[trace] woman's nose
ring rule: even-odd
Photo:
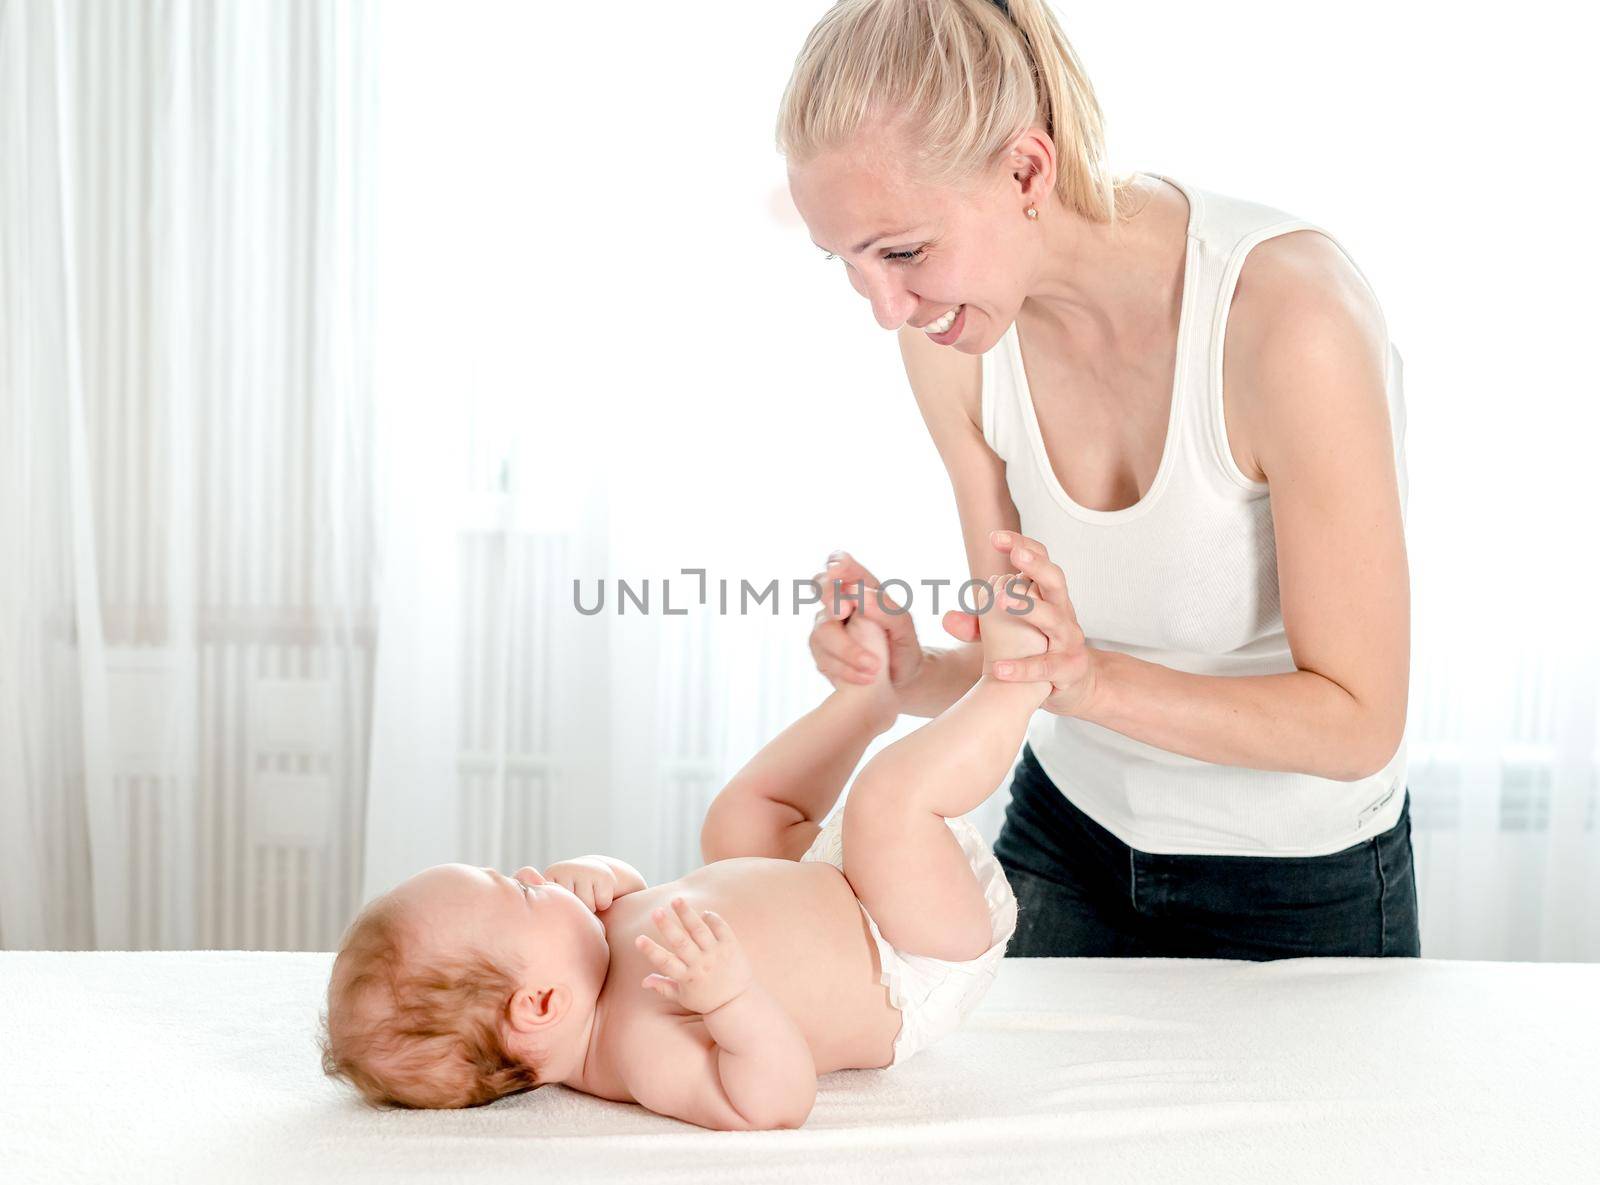
[[[886,275],[870,277],[853,270],[850,274],[853,287],[872,304],[874,316],[883,329],[896,330],[904,324],[917,306],[917,301],[894,280]]]
[[[874,315],[881,327],[887,330],[897,330],[904,325],[918,303],[902,289],[895,289],[881,283],[869,289],[868,298],[872,305]]]

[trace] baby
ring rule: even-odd
[[[491,868],[449,863],[424,870],[368,904],[349,927],[333,967],[321,1043],[324,1071],[351,1082],[373,1106],[466,1107],[553,1082],[723,1131],[799,1127],[813,1110],[818,1075],[841,1069],[892,1067],[955,1028],[986,994],[1015,926],[1017,905],[1000,865],[966,818],[1003,780],[1049,683],[1005,683],[990,675],[995,660],[1041,654],[1047,641],[1025,615],[1038,594],[1025,576],[992,576],[993,603],[982,615],[983,676],[945,713],[880,751],[854,780],[841,811],[823,825],[866,747],[899,717],[884,631],[857,605],[845,629],[879,660],[871,685],[844,684],[767,745],[718,793],[702,828],[703,867],[653,888],[622,859],[591,855],[507,876]]]

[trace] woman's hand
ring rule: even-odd
[[[878,588],[879,580],[845,552],[832,553],[825,570],[812,578],[822,601],[808,642],[818,669],[837,690],[842,684],[870,685],[874,681],[882,659],[850,636],[844,624],[858,609],[864,617],[882,627],[887,635],[889,678],[897,692],[905,692],[914,682],[922,668],[924,653],[909,612]],[[834,611],[837,581],[838,612]]]
[[[618,883],[615,871],[603,861],[592,857],[581,857],[552,864],[542,874],[545,880],[559,885],[577,895],[592,912],[599,913],[609,908],[615,898]]]
[[[1005,682],[1050,681],[1053,690],[1040,707],[1062,716],[1083,716],[1095,692],[1096,652],[1088,646],[1068,595],[1065,575],[1057,564],[1050,561],[1044,547],[1032,539],[1010,531],[994,531],[990,536],[993,547],[1008,554],[1015,568],[1034,585],[1029,592],[1037,601],[1026,619],[1048,639],[1048,650],[1034,657],[995,662],[993,676]]]

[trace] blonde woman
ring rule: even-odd
[[[1019,924],[1008,955],[1271,957],[1420,954],[1404,737],[1410,659],[1401,365],[1373,290],[1333,236],[1284,212],[1155,174],[1111,175],[1094,90],[1044,0],[840,0],[808,35],[783,98],[777,129],[793,199],[812,236],[899,342],[911,389],[953,483],[971,574],[1019,570],[1042,590],[1033,621],[1050,639],[1045,655],[996,668],[997,677],[1051,685],[1027,735],[995,851],[1019,898]],[[981,675],[980,615],[946,613],[957,647],[925,648],[887,590],[858,609],[890,630],[889,669],[902,711],[931,717],[964,695]],[[876,662],[850,639],[826,596],[810,641],[819,669],[836,685],[869,681]],[[839,552],[818,580],[878,586],[874,573]]]

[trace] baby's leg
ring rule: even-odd
[[[999,786],[1022,744],[1031,715],[1051,690],[1048,683],[1005,683],[985,674],[964,696],[940,716],[879,753],[855,780],[846,799],[843,821],[845,874],[886,939],[901,952],[959,961],[975,958],[992,944],[989,911],[971,864],[944,819],[973,811]],[[1001,619],[1002,603],[983,616],[986,660],[1041,653],[1045,637],[1017,618]]]

